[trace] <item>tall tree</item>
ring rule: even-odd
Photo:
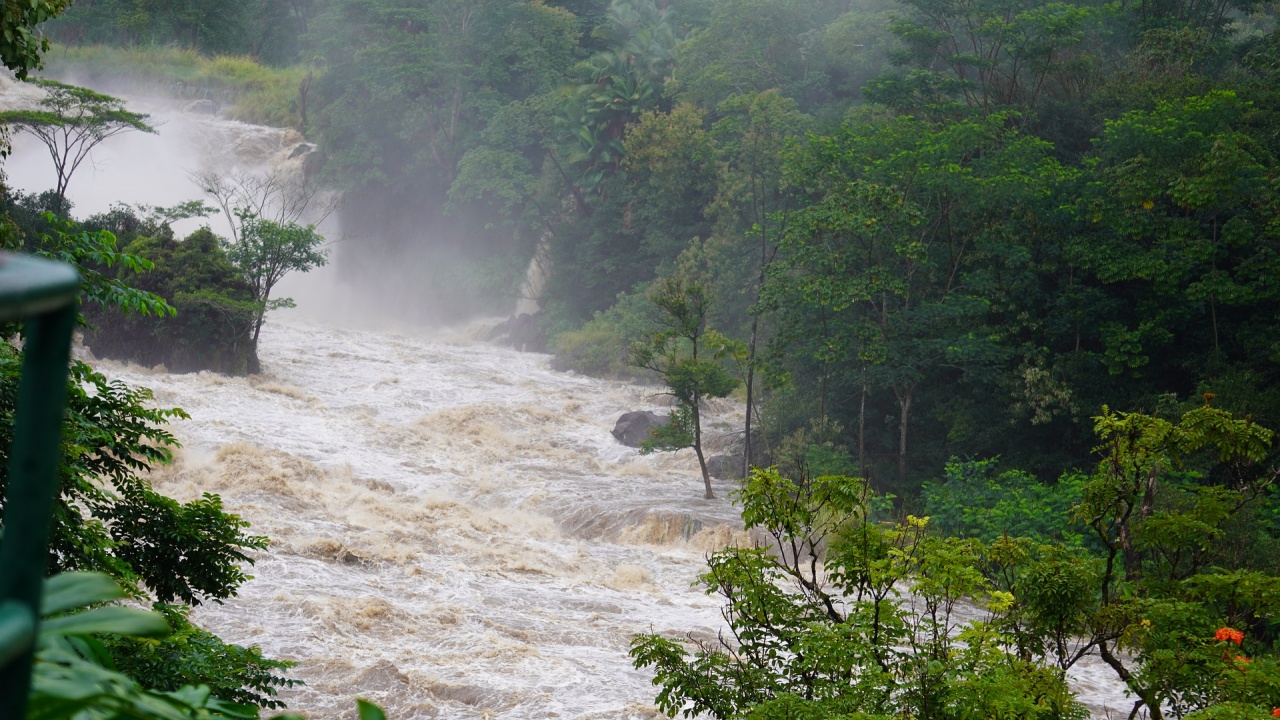
[[[701,283],[678,276],[658,279],[649,297],[658,311],[656,323],[660,329],[631,348],[630,361],[635,366],[651,370],[658,374],[677,403],[671,422],[660,429],[649,449],[673,450],[692,447],[698,460],[707,499],[715,498],[702,445],[702,404],[705,399],[726,397],[737,385],[737,381],[721,364],[717,356],[723,354],[728,343],[725,338],[705,325],[711,298]]]
[[[758,412],[756,390],[757,350],[760,345],[762,308],[759,303],[768,271],[776,253],[779,235],[786,230],[792,198],[783,170],[783,153],[789,142],[810,127],[812,118],[798,111],[797,103],[774,89],[759,93],[737,95],[721,103],[719,110],[723,117],[714,124],[712,132],[722,146],[725,166],[712,213],[717,216],[716,237],[741,250],[731,255],[741,273],[725,272],[736,294],[745,297],[747,306],[733,309],[750,317],[746,364],[746,405],[744,423],[744,451],[742,476],[746,477],[756,452],[753,419]],[[753,288],[744,293],[742,287],[751,281],[750,274],[755,275]]]
[[[47,93],[40,101],[38,110],[12,110],[0,112],[0,122],[35,136],[46,146],[54,165],[57,177],[55,192],[63,198],[73,174],[94,148],[107,139],[129,131],[156,132],[147,122],[149,116],[127,110],[123,100],[84,88],[46,79],[39,79],[34,82]]]

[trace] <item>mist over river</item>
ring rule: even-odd
[[[711,639],[724,627],[719,600],[692,586],[709,551],[745,539],[727,482],[715,483],[718,500],[704,500],[693,452],[644,456],[616,442],[608,431],[623,411],[660,407],[656,389],[550,371],[547,357],[476,342],[468,330],[429,331],[396,325],[415,314],[411,306],[361,304],[362,292],[340,284],[334,267],[286,281],[281,290],[297,299],[300,309],[271,315],[261,337],[262,375],[237,379],[209,373],[179,375],[110,361],[94,362],[110,377],[154,389],[158,406],[184,408],[192,417],[171,426],[183,446],[175,463],[152,476],[158,490],[183,501],[214,492],[272,545],[255,556],[254,577],[231,601],[196,608],[193,619],[230,642],[260,645],[269,656],[297,661],[291,675],[307,684],[281,693],[292,709],[316,718],[351,717],[356,696],[381,703],[391,718],[654,718],[652,675],[632,668],[627,652],[631,634],[652,631]],[[129,103],[161,120],[159,136],[132,134],[109,140],[72,181],[69,194],[80,217],[107,209],[112,201],[166,205],[199,197],[186,171],[223,167],[261,167],[280,162],[303,140],[295,134],[183,112],[170,103],[142,98]],[[5,168],[12,185],[33,192],[51,186],[47,155],[29,139],[19,138]],[[1075,688],[1096,713],[1127,705],[1107,667],[1086,662],[1075,671]],[[711,413],[719,435],[736,425],[742,409],[726,401]],[[22,102],[20,87],[0,86],[0,103]]]

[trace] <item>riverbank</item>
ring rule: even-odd
[[[301,130],[305,127],[305,97],[310,86],[323,72],[317,68],[304,65],[272,68],[246,56],[225,56],[205,57],[192,50],[166,46],[146,46],[123,48],[97,45],[75,46],[55,45],[45,57],[44,75],[77,78],[81,83],[98,87],[107,84],[117,91],[157,93],[176,99],[197,103],[206,110],[248,123]]]

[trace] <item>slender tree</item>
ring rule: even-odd
[[[701,406],[702,399],[726,397],[737,385],[737,381],[718,361],[716,353],[728,346],[728,340],[707,326],[706,320],[711,298],[701,283],[677,276],[660,279],[650,297],[659,312],[658,331],[632,346],[629,360],[633,365],[652,370],[660,375],[677,403],[672,422],[660,429],[653,440],[645,446],[647,450],[673,450],[692,447],[695,451],[704,482],[706,499],[715,498],[702,445]]]
[[[111,137],[134,130],[156,134],[156,129],[147,123],[150,116],[126,110],[123,100],[84,88],[46,79],[32,81],[47,92],[36,110],[18,109],[0,113],[0,123],[35,136],[45,145],[53,161],[57,175],[56,194],[65,197],[67,187],[73,174],[96,146]]]
[[[290,298],[271,299],[272,288],[287,274],[294,271],[305,272],[324,265],[327,260],[327,251],[323,248],[324,238],[315,231],[314,226],[302,226],[295,223],[280,223],[260,218],[245,209],[239,213],[239,228],[238,239],[225,245],[227,257],[241,272],[253,291],[255,300],[261,305],[254,323],[253,342],[256,346],[265,315],[269,310],[295,306]]]

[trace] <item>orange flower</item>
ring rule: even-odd
[[[1274,708],[1271,714],[1272,714],[1273,717],[1280,718],[1280,708]]]
[[[1238,645],[1241,645],[1244,637],[1244,632],[1227,627],[1222,627],[1217,630],[1213,639],[1216,641],[1222,641],[1233,642]]]

